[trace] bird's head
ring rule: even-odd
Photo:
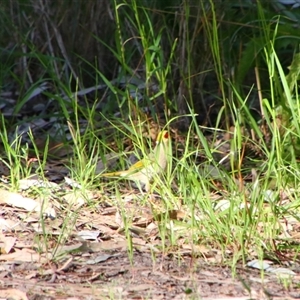
[[[164,130],[160,132],[157,137],[156,142],[158,144],[162,142],[165,143],[167,143],[170,137],[168,131]]]

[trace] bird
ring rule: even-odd
[[[124,177],[124,179],[130,180],[141,183],[144,187],[147,193],[150,189],[150,183],[154,176],[161,173],[165,171],[168,161],[168,156],[171,147],[170,142],[170,136],[168,130],[162,130],[158,135],[156,141],[156,145],[152,152],[146,157],[134,164],[127,170],[101,174],[101,177],[115,177],[117,178]]]

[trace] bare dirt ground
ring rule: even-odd
[[[76,260],[76,257],[62,266],[55,265],[43,266],[45,270],[41,273],[41,265],[28,263],[14,263],[9,271],[1,273],[1,283],[2,289],[0,293],[1,298],[10,299],[119,299],[256,299],[300,299],[299,278],[294,277],[293,282],[289,282],[288,288],[284,289],[283,284],[279,284],[278,279],[273,275],[265,275],[263,280],[260,271],[241,267],[237,268],[236,279],[232,279],[231,268],[224,266],[217,267],[208,265],[202,258],[193,259],[186,257],[179,258],[168,256],[157,255],[154,261],[150,253],[134,252],[134,259],[131,265],[127,252],[123,251],[115,254],[103,261],[92,266],[88,266]]]

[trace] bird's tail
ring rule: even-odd
[[[105,173],[101,174],[101,177],[120,177],[124,176],[123,171],[118,171],[120,172],[115,172]]]

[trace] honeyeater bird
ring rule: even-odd
[[[100,174],[103,177],[123,177],[126,179],[138,182],[143,185],[146,191],[150,191],[150,183],[152,178],[156,175],[162,172],[166,169],[167,165],[168,157],[171,145],[170,144],[170,139],[168,131],[164,130],[158,134],[156,141],[156,145],[152,152],[146,157],[139,161],[133,165],[127,170],[109,173]]]

